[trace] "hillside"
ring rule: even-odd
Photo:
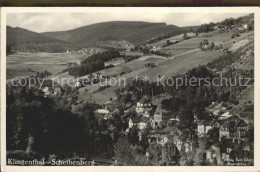
[[[66,41],[59,40],[52,38],[47,37],[41,34],[17,27],[15,28],[8,26],[7,27],[7,47],[13,50],[18,51],[35,51],[54,52],[60,52],[64,51],[66,47],[70,46],[69,43],[65,42]]]
[[[42,35],[53,38],[73,43],[74,44],[78,44],[84,46],[88,46],[97,45],[97,43],[101,41],[112,40],[124,40],[129,42],[135,45],[143,42],[149,39],[165,34],[176,31],[181,31],[182,29],[176,26],[172,25],[168,25],[164,23],[158,23],[138,22],[116,21],[111,22],[107,22],[89,25],[85,26],[72,30],[57,32],[50,32],[42,33]]]

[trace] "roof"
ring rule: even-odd
[[[150,99],[146,97],[143,97],[142,99],[137,102],[144,104],[145,103],[151,103]]]
[[[222,119],[226,119],[232,116],[233,115],[229,114],[229,112],[226,112],[222,114],[219,118],[219,119],[224,120]]]
[[[132,122],[135,123],[140,123],[140,122],[144,123],[148,122],[150,118],[146,117],[142,117],[138,116],[140,117],[131,118]]]
[[[208,109],[211,109],[215,107],[218,103],[219,102],[212,102],[212,104],[208,106]]]
[[[175,127],[172,127],[168,126],[162,130],[164,131],[162,132],[170,132],[174,131]]]
[[[146,117],[142,117],[140,121],[141,122],[145,123],[150,119]]]
[[[215,152],[214,148],[213,150],[211,146],[207,151],[209,151],[213,153],[215,153]]]
[[[221,127],[225,127],[229,128],[229,123],[223,123],[221,126]]]
[[[200,122],[199,120],[197,124],[199,125],[203,125],[205,121],[206,120],[200,120]]]
[[[136,117],[137,118],[133,118],[129,119],[132,120],[133,123],[139,123],[140,122],[140,118]]]
[[[210,120],[212,121],[208,121],[204,123],[204,125],[209,126],[210,126],[214,125],[216,121],[214,120]]]
[[[245,127],[249,125],[243,120],[240,120],[240,123],[236,126],[239,127]]]
[[[220,147],[220,142],[217,142],[212,145],[212,146],[219,147]]]
[[[241,144],[243,149],[248,148],[249,147],[250,149],[250,143],[247,141],[243,141]]]
[[[106,109],[97,109],[97,112],[102,114],[106,114],[111,113]]]

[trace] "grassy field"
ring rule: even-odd
[[[158,75],[162,75],[161,76],[165,75],[165,78],[168,77],[178,74],[181,74],[186,72],[191,69],[200,65],[203,65],[208,63],[219,57],[222,53],[223,52],[209,52],[211,51],[205,52],[199,51],[197,52],[191,53],[172,59],[163,62],[158,65],[160,66],[147,70],[140,74],[143,75],[147,75],[149,76],[149,80],[153,82],[156,81]]]
[[[253,35],[253,32],[243,33],[239,38],[231,39],[232,32],[225,33],[211,32],[212,33],[202,34],[197,37],[163,48],[161,51],[172,52],[172,57],[168,58],[154,55],[146,55],[125,64],[122,58],[114,61],[106,62],[106,65],[111,64],[116,64],[115,67],[98,71],[103,75],[112,77],[116,76],[117,80],[120,77],[124,77],[127,83],[132,81],[134,76],[137,75],[142,77],[145,75],[149,76],[149,81],[152,82],[156,81],[158,75],[169,77],[178,74],[184,73],[195,67],[209,63],[224,53],[222,52],[201,51],[198,47],[199,43],[205,39],[209,39],[209,42],[213,41],[216,43],[222,42],[224,48],[227,48],[231,46],[236,42],[247,38]],[[79,62],[85,55],[58,53],[18,53],[7,56],[7,77],[30,75],[34,72],[31,71],[42,71],[47,70],[54,74],[48,78],[54,79],[69,78],[75,78],[67,74],[69,72],[61,73],[57,73],[66,68],[69,62]],[[98,92],[99,86],[87,85],[87,86],[79,89],[79,101],[90,101],[90,94],[92,102],[104,103],[111,98],[115,98],[115,89],[119,87],[118,85],[114,87],[110,87]],[[152,68],[144,66],[148,63],[154,63],[158,66]]]
[[[214,42],[216,44],[222,44],[224,48],[230,47],[232,43],[233,45],[233,41],[237,41],[243,39],[248,36],[252,34],[253,34],[253,32],[249,32],[241,34],[241,36],[233,39],[231,39],[231,37],[233,33],[232,31],[221,33],[218,32],[220,31],[215,31],[203,34],[188,40],[185,40],[182,42],[165,47],[159,50],[160,52],[167,53],[171,53],[172,56],[178,56],[186,52],[192,50],[190,49],[195,49],[199,47],[200,42],[201,42],[206,39],[211,43],[212,42]],[[168,41],[166,40],[165,40],[163,41]]]
[[[120,54],[128,56],[142,56],[143,54],[143,52],[135,51],[121,51]]]
[[[42,71],[47,70],[53,74],[55,74],[62,71],[63,70],[68,67],[68,63],[70,62],[74,63],[74,62],[78,63],[86,56],[84,55],[75,54],[57,53],[24,53],[20,52],[18,53],[12,54],[7,56],[6,58],[7,64],[7,79],[14,78],[12,77],[19,76],[27,76],[33,74],[33,71],[37,71],[41,72]]]
[[[183,34],[180,34],[166,39],[164,39],[152,44],[148,44],[151,46],[163,46],[167,41],[168,40],[172,41],[177,40],[182,40],[183,38]],[[187,33],[187,35],[191,37],[195,35],[195,33],[190,32],[192,33]]]
[[[195,67],[209,63],[223,54],[223,52],[219,52],[215,51],[214,52],[208,51],[202,51],[196,47],[200,41],[204,40],[206,35],[208,40],[223,41],[223,47],[227,48],[231,46],[236,42],[246,38],[252,36],[253,32],[243,33],[239,38],[231,39],[231,33],[219,33],[214,32],[214,33],[203,35],[201,37],[195,38],[182,42],[182,46],[175,44],[175,46],[178,52],[169,59],[164,57],[151,55],[152,56],[144,56],[130,62],[121,64],[113,68],[100,71],[104,75],[116,75],[117,79],[121,72],[126,72],[122,77],[126,78],[126,82],[131,82],[136,74],[142,78],[145,75],[149,76],[149,82],[155,82],[158,75],[165,76],[165,78],[178,74],[182,74]],[[92,100],[97,102],[104,103],[110,99],[108,98],[114,98],[115,96],[114,90],[119,87],[117,86],[115,87],[111,87],[101,91],[92,94]],[[90,94],[82,91],[80,94],[80,98],[89,102]],[[147,63],[154,63],[159,66],[152,68],[146,68],[143,66]],[[98,89],[90,86],[92,90]],[[187,47],[180,50],[181,47]],[[170,51],[176,51],[175,49]]]

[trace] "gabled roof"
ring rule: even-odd
[[[205,120],[201,120],[196,123],[199,125],[203,125],[205,122]]]
[[[209,151],[213,153],[215,153],[215,152],[214,148],[213,150],[211,146],[207,151]]]
[[[212,121],[208,121],[203,124],[206,126],[211,126],[215,124],[217,122],[214,120],[210,120]]]
[[[144,117],[142,117],[140,121],[141,122],[145,123],[150,120],[148,119],[150,118]]]
[[[164,131],[162,132],[171,132],[175,130],[175,127],[168,126],[162,130]]]
[[[229,123],[223,123],[221,126],[221,127],[225,127],[229,128]]]
[[[249,125],[243,120],[240,120],[239,125],[238,123],[237,127],[245,127]]]

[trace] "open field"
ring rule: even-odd
[[[103,74],[112,74],[113,72],[118,73],[126,70],[126,68],[129,69],[129,72],[121,76],[126,79],[126,84],[132,81],[134,76],[137,75],[141,77],[141,78],[146,75],[149,76],[149,82],[156,82],[157,76],[160,75],[162,76],[165,75],[165,78],[171,76],[178,74],[184,73],[191,69],[200,65],[203,65],[208,63],[219,57],[223,52],[205,52],[199,51],[194,53],[190,53],[173,59],[167,59],[155,58],[151,57],[142,61],[143,60],[137,59],[125,64],[119,65],[113,68],[100,71]],[[91,100],[101,103],[104,103],[110,99],[115,97],[115,89],[119,87],[118,85],[114,87],[105,88],[107,89],[101,91],[95,92],[91,95]],[[80,89],[79,100],[83,100],[88,101],[90,100],[90,90],[95,91],[100,87],[98,86],[92,86],[88,86]],[[153,68],[144,68],[145,61],[150,61],[157,60],[158,66]],[[85,92],[85,88],[89,89]],[[118,74],[116,78],[118,79]]]
[[[201,51],[198,47],[199,43],[205,39],[209,39],[209,42],[222,43],[224,48],[230,48],[234,43],[252,36],[253,32],[244,33],[239,37],[231,39],[232,32],[225,33],[211,32],[206,34],[202,34],[197,37],[163,48],[160,51],[172,53],[172,57],[168,58],[155,55],[146,55],[127,63],[121,58],[104,63],[106,65],[113,64],[115,67],[99,71],[102,75],[119,78],[120,77],[124,77],[127,83],[132,81],[135,75],[143,76],[145,75],[149,76],[149,82],[155,82],[158,75],[169,77],[178,74],[184,73],[195,67],[209,63],[224,53],[222,52]],[[46,70],[50,71],[53,75],[49,77],[50,79],[75,78],[72,76],[68,75],[68,72],[60,73],[63,69],[67,68],[69,62],[78,62],[87,56],[85,55],[58,53],[18,53],[7,56],[7,78],[11,78],[14,76],[27,76],[33,74],[33,71],[42,71]],[[89,101],[91,96],[91,101],[94,102],[104,103],[111,98],[115,98],[115,94],[114,90],[120,86],[110,87],[98,92],[99,86],[87,85],[87,86],[79,89],[79,101]],[[128,55],[143,55],[139,52],[122,52]],[[145,67],[146,63],[155,63],[157,66],[153,68]],[[176,36],[170,39],[181,39],[182,35]],[[161,42],[167,40],[162,40]]]
[[[131,61],[127,63],[123,63],[119,64],[112,68],[101,70],[103,71],[99,71],[102,75],[113,76],[115,75],[116,76],[120,75],[123,71],[125,73],[129,73],[131,72],[145,67],[145,64],[150,63],[154,63],[156,64],[161,62],[165,60],[166,60],[166,58],[161,56],[151,55],[147,55],[149,56],[144,56],[137,59]],[[109,63],[111,63],[110,61]]]
[[[182,40],[183,38],[183,34],[180,34],[166,39],[164,39],[152,44],[148,44],[151,46],[163,46],[167,41],[167,40],[171,41],[178,40]],[[196,33],[189,32],[191,33],[187,33],[187,35],[191,37],[196,35],[194,34]]]
[[[208,63],[219,57],[222,53],[223,52],[209,52],[211,51],[206,52],[198,51],[199,52],[191,53],[187,54],[176,58],[165,61],[159,64],[159,66],[148,70],[140,74],[143,75],[148,75],[149,77],[149,81],[154,82],[156,81],[158,75],[165,76],[165,78],[178,74],[181,74],[186,72],[191,69],[200,65],[203,65]]]
[[[143,54],[143,52],[135,51],[121,51],[120,53],[121,55],[132,56],[142,56]]]
[[[237,41],[243,39],[248,36],[252,34],[253,34],[253,32],[249,32],[241,34],[241,36],[233,39],[231,39],[231,37],[233,33],[233,31],[226,32],[222,33],[219,33],[219,31],[215,31],[203,34],[202,34],[197,37],[192,38],[188,40],[184,40],[183,42],[177,43],[163,48],[159,50],[160,52],[167,53],[171,53],[171,55],[175,56],[179,56],[179,55],[184,53],[192,49],[195,49],[199,47],[200,42],[201,42],[206,39],[210,42],[209,43],[213,42],[216,44],[222,44],[224,48],[226,48],[232,44],[233,44],[233,41]],[[168,41],[166,40],[165,40],[163,41]]]
[[[62,71],[63,70],[68,67],[68,63],[70,62],[75,63],[73,62],[79,63],[84,57],[85,59],[85,55],[74,54],[58,53],[24,53],[21,52],[13,54],[7,56],[6,58],[7,64],[7,78],[9,79],[15,76],[27,76],[34,73],[33,72],[33,71],[37,71],[41,72],[42,71],[47,70],[53,74],[55,74]]]
[[[122,58],[118,58],[107,62],[105,62],[105,66],[112,65],[116,66],[120,64],[125,63],[125,60]]]
[[[126,73],[121,76],[125,78],[127,83],[132,81],[134,76],[138,75],[142,77],[145,75],[149,76],[149,82],[155,82],[158,75],[165,76],[165,78],[178,74],[184,73],[191,69],[200,65],[204,65],[212,61],[217,58],[223,54],[223,52],[215,51],[202,51],[196,47],[200,43],[198,42],[205,39],[205,37],[198,37],[200,38],[195,38],[182,42],[186,47],[188,49],[182,49],[178,54],[174,55],[169,59],[164,57],[151,55],[149,56],[143,56],[138,59],[132,61],[128,63],[124,63],[116,66],[116,67],[99,71],[104,75],[116,75],[116,79],[122,71]],[[221,40],[224,48],[228,48],[232,46],[234,42],[245,39],[253,34],[252,32],[247,32],[249,33],[244,33],[239,37],[231,39],[231,33],[227,33],[219,34],[211,33],[216,36],[213,37],[207,37],[206,39],[211,40]],[[114,90],[119,87],[117,86],[111,87],[104,90],[93,93],[91,97],[93,101],[104,103],[110,99],[115,97]],[[80,91],[80,100],[89,101],[90,97],[90,93],[88,92]],[[153,63],[157,64],[157,67],[151,68],[146,68],[143,66],[147,63]],[[92,86],[87,86],[93,91],[97,89]]]

